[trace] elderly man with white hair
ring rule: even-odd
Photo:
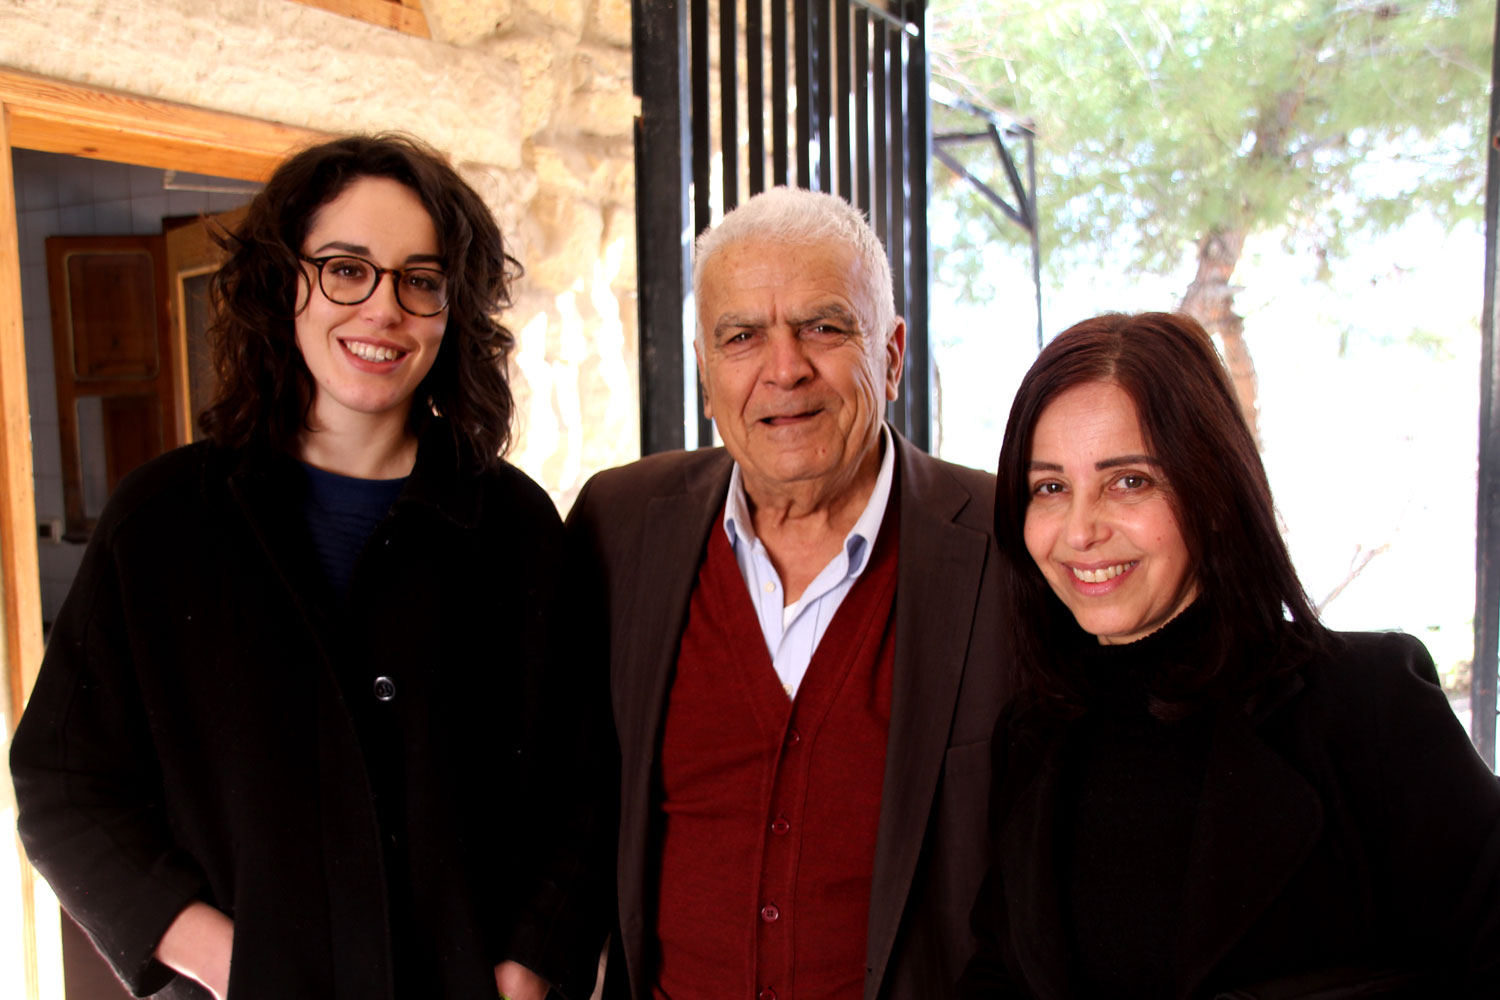
[[[618,914],[606,979],[606,997],[912,999],[945,996],[973,947],[967,917],[983,873],[992,727],[1012,683],[998,593],[1000,568],[992,534],[993,476],[933,460],[884,423],[885,403],[896,398],[905,347],[905,323],[894,313],[890,269],[882,246],[860,213],[832,195],[778,188],[752,198],[697,240],[693,279],[697,308],[696,354],[705,402],[725,447],[656,455],[593,477],[568,518],[573,551],[596,588],[621,761]]]

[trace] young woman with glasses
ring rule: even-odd
[[[592,875],[597,854],[586,737],[594,718],[590,688],[563,676],[567,665],[551,627],[563,531],[547,494],[502,459],[514,407],[504,364],[514,338],[496,319],[518,270],[483,202],[437,153],[405,137],[345,138],[298,153],[277,170],[225,245],[230,257],[214,278],[217,397],[200,419],[204,438],[132,473],[111,498],[54,628],[40,677],[11,751],[23,839],[33,860],[130,989],[140,995],[314,998],[541,998],[550,983],[568,997],[588,996],[603,938]]]

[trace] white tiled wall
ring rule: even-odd
[[[50,236],[117,235],[150,235],[160,233],[163,216],[189,216],[225,211],[244,203],[248,196],[241,194],[166,189],[164,170],[18,149],[12,152],[15,179],[37,515],[39,523],[63,518],[63,495],[50,310],[45,259],[45,239]],[[44,622],[51,623],[78,568],[83,546],[42,541],[38,545]],[[217,179],[191,175],[191,181],[211,183]],[[225,187],[238,182],[222,181]]]

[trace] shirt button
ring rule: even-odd
[[[790,827],[790,822],[783,817],[778,817],[772,823],[770,828],[773,833],[779,836],[788,834]]]
[[[380,676],[375,679],[373,689],[375,697],[382,702],[388,702],[394,699],[396,692],[395,682],[387,676]]]
[[[768,582],[763,584],[763,589],[765,593],[769,594],[774,592],[776,588],[775,582]]]
[[[800,741],[800,735],[797,730],[793,729],[788,731],[785,741],[787,746],[796,746]]]
[[[776,994],[775,990],[769,987],[764,987],[757,993],[757,1000],[776,1000]]]
[[[774,904],[766,904],[760,911],[760,915],[763,921],[768,923],[773,922],[779,919],[780,913],[778,907]]]

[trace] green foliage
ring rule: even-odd
[[[1049,273],[1062,273],[1072,260],[1114,250],[1142,270],[1165,273],[1181,263],[1184,252],[1209,231],[1286,229],[1289,238],[1322,256],[1338,256],[1353,233],[1394,228],[1419,209],[1451,223],[1481,214],[1494,5],[1470,0],[1112,0],[934,0],[929,16],[934,81],[968,100],[1035,123],[1041,239]],[[948,258],[970,256],[981,237],[1026,240],[965,184],[942,182],[951,172],[937,165],[935,199],[951,198],[964,225],[965,244],[943,254],[939,267],[960,276],[965,266]],[[1007,189],[994,155],[978,144],[950,150],[998,191]],[[974,123],[939,110],[934,129],[974,131]]]

